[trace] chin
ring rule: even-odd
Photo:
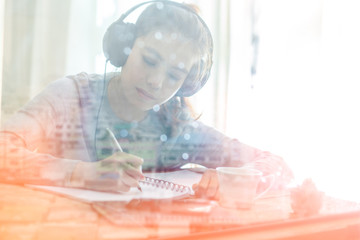
[[[135,103],[137,104],[133,104],[140,110],[144,111],[148,111],[154,108],[152,107],[156,105],[156,102],[155,104],[140,102]]]

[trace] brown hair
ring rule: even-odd
[[[182,7],[171,4],[155,3],[146,8],[139,16],[136,23],[137,37],[143,36],[156,31],[163,31],[167,33],[171,33],[180,34],[180,37],[191,41],[194,46],[196,51],[195,54],[199,55],[199,60],[204,59],[205,64],[210,64],[210,66],[204,66],[205,69],[210,69],[212,58],[212,37],[207,27],[197,14],[199,9],[196,5],[191,5],[183,4]],[[177,130],[175,130],[179,125],[193,119],[197,119],[201,116],[195,113],[187,98],[175,96],[167,102],[163,104],[160,110],[159,117],[161,121],[167,129],[172,129],[169,135],[176,135]],[[198,68],[197,76],[193,81],[200,81],[204,73]]]
[[[198,60],[192,67],[182,86],[176,94],[178,96],[190,96],[197,92],[205,83],[208,77],[211,68],[212,62],[213,43],[211,34],[206,24],[196,12],[196,7],[194,6],[172,2],[160,2],[151,5],[144,10],[138,18],[136,25],[136,36],[138,37],[157,32],[164,32],[172,35],[185,42],[190,42],[193,46],[193,54],[197,56]]]

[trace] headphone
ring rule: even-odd
[[[136,24],[124,22],[124,21],[127,16],[138,8],[146,4],[153,3],[160,3],[167,5],[175,6],[186,10],[194,14],[204,27],[209,37],[209,55],[206,60],[202,58],[198,63],[193,66],[183,84],[176,94],[176,96],[183,97],[187,97],[191,96],[200,90],[204,86],[208,79],[210,74],[212,63],[213,45],[213,41],[210,30],[204,21],[195,11],[183,4],[171,1],[163,0],[156,0],[152,1],[143,2],[134,6],[127,11],[117,20],[108,27],[103,38],[103,51],[106,58],[114,67],[122,67],[126,62],[129,54],[137,37],[137,28]]]

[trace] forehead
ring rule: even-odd
[[[175,33],[166,33],[159,31],[157,32],[153,32],[146,35],[138,38],[136,42],[137,47],[145,49],[151,49],[156,51],[164,59],[171,61],[180,62],[178,61],[187,62],[192,65],[198,58],[199,60],[199,55],[196,50],[194,43],[190,40],[183,37]]]

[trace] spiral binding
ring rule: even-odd
[[[176,184],[172,182],[160,179],[153,178],[149,177],[145,177],[145,178],[146,179],[139,182],[145,185],[164,189],[182,193],[187,192],[191,192],[191,188],[188,186],[183,185],[179,184]]]

